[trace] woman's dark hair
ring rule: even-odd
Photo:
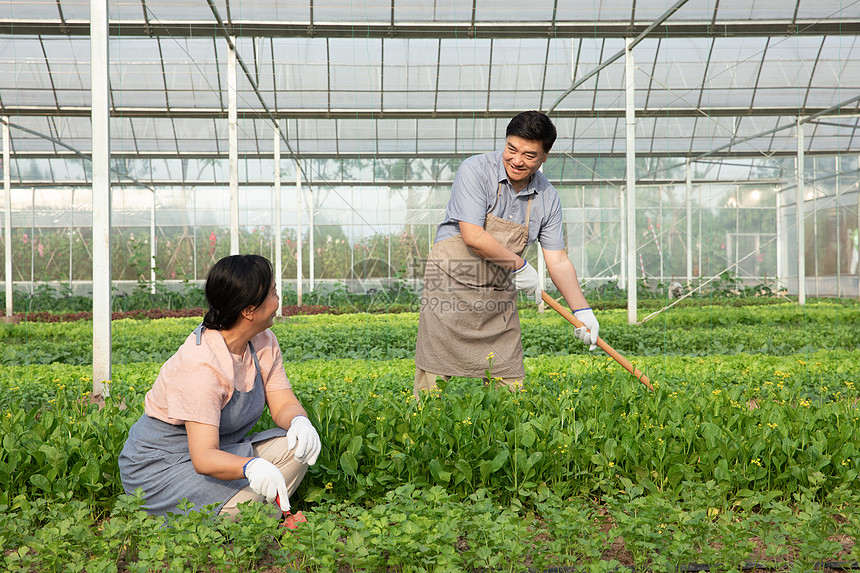
[[[229,329],[236,323],[242,310],[250,306],[256,308],[264,302],[269,293],[273,278],[272,264],[265,258],[258,255],[231,255],[221,259],[209,270],[205,285],[205,296],[210,307],[203,320],[203,325],[207,328],[217,330]]]
[[[537,111],[527,111],[519,114],[512,119],[509,123],[506,130],[506,137],[514,136],[533,141],[540,141],[543,147],[545,154],[549,152],[557,137],[557,132],[554,125],[548,116],[541,112]]]

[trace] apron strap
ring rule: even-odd
[[[534,193],[533,193],[529,195],[529,199],[527,205],[527,211],[524,225],[526,228],[527,232],[528,232],[530,217],[530,211],[532,203],[532,200],[534,196]]]
[[[201,345],[203,331],[204,332],[206,329],[202,322],[194,329],[193,333],[196,335],[196,344],[197,346]]]
[[[259,364],[255,349],[251,341],[249,339],[248,345],[254,362],[257,375],[262,378],[261,368]]]
[[[487,214],[491,214],[494,211],[500,197],[502,183],[501,180],[498,184],[497,191],[497,195],[495,200],[493,204],[487,212]]]

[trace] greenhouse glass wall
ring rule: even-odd
[[[358,291],[391,281],[411,281],[419,289],[423,263],[443,214],[457,166],[469,155],[501,148],[507,121],[519,111],[536,108],[550,114],[560,135],[543,169],[562,198],[568,252],[585,285],[628,285],[628,269],[635,268],[636,280],[652,284],[695,284],[729,272],[747,285],[764,284],[798,295],[800,281],[811,296],[860,296],[857,238],[860,177],[858,127],[860,6],[831,0],[815,2],[598,2],[581,9],[553,0],[533,2],[528,13],[504,3],[345,2],[221,1],[188,3],[108,1],[111,200],[111,278],[117,288],[145,281],[201,281],[210,265],[233,249],[280,258],[283,281],[314,289],[341,282]],[[11,241],[11,282],[29,290],[39,283],[67,283],[86,293],[93,279],[93,202],[89,1],[0,1],[0,114],[8,131],[7,221],[2,242]],[[630,194],[635,196],[635,252],[627,249],[626,224]],[[629,163],[635,164],[635,181],[628,181]]]

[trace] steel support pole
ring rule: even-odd
[[[73,252],[75,221],[74,215],[75,211],[75,205],[74,201],[75,193],[75,189],[71,188],[71,200],[69,238],[69,288],[72,289],[73,271],[74,268],[73,263],[74,259]]]
[[[840,211],[840,174],[841,166],[840,157],[838,154],[835,158],[835,198],[834,202],[835,206],[836,222],[835,220],[836,230],[836,297],[842,298],[842,277],[841,268],[842,254],[841,249],[842,243],[841,238]]]
[[[627,263],[628,317],[628,323],[634,325],[637,321],[636,249],[636,198],[635,181],[636,177],[635,154],[635,105],[634,60],[631,47],[632,39],[628,37],[625,41],[625,49],[626,123],[626,215]]]
[[[5,245],[4,249],[5,269],[6,316],[11,318],[13,311],[12,258],[11,217],[11,152],[10,129],[8,124],[9,118],[4,116],[3,121],[3,132],[2,136],[3,144],[3,173],[4,195],[4,235]]]
[[[152,191],[152,198],[150,218],[150,288],[151,294],[155,294],[156,290],[156,261],[157,253],[156,240],[156,194],[154,188]]]
[[[279,121],[275,121],[273,132],[273,159],[274,165],[273,169],[274,183],[273,191],[274,193],[274,219],[275,263],[276,290],[279,298],[279,303],[277,312],[277,316],[282,316],[283,300],[283,265],[282,258],[283,254],[282,243],[282,208],[281,185],[281,157]]]
[[[692,217],[692,195],[693,191],[692,180],[692,170],[691,163],[688,159],[686,163],[686,228],[687,238],[686,261],[687,285],[689,289],[692,285],[693,277],[693,240]]]
[[[228,102],[228,135],[230,210],[230,255],[239,254],[239,204],[238,181],[238,139],[237,116],[237,55],[234,47],[236,40],[234,36],[228,44],[228,67],[227,80]]]
[[[798,116],[797,125],[797,138],[798,144],[796,178],[796,224],[798,259],[798,303],[804,306],[806,301],[805,260],[805,228],[804,195],[804,125]]]
[[[315,278],[315,230],[314,213],[315,207],[313,190],[309,187],[309,290],[314,292],[315,284],[314,282]]]
[[[296,206],[297,220],[297,258],[297,305],[302,306],[302,215],[302,196],[301,173],[301,168],[300,161],[296,159],[296,184],[297,202]]]
[[[619,216],[620,243],[617,249],[618,257],[620,261],[617,284],[619,289],[626,288],[627,282],[627,237],[626,214],[626,189],[620,187],[619,191],[620,197],[618,218]]]
[[[778,187],[775,192],[776,216],[776,229],[777,271],[776,289],[781,290],[785,287],[786,267],[787,238],[785,234],[785,227],[783,217],[783,193]]]
[[[109,396],[109,387],[105,382],[111,380],[111,248],[110,238],[111,218],[110,141],[109,57],[108,0],[90,0],[91,92],[93,221],[92,225],[93,245],[92,253],[93,259],[93,394],[97,396]]]

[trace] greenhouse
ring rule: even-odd
[[[402,571],[632,569],[677,570],[685,566],[810,571],[828,563],[856,569],[860,551],[860,394],[860,44],[860,3],[847,0],[619,0],[514,2],[386,0],[0,0],[0,120],[3,170],[4,350],[0,354],[0,547],[0,564],[10,571],[281,570]],[[116,461],[160,370],[212,306],[201,290],[217,261],[241,253],[271,260],[277,307],[273,326],[287,375],[323,448],[292,502],[310,518],[291,533],[274,535],[259,508],[243,527],[211,526],[190,511],[167,517],[168,524],[202,537],[175,539],[123,487]],[[416,398],[432,249],[467,158],[506,148],[511,119],[530,109],[545,113],[558,133],[539,171],[559,194],[561,239],[584,298],[572,297],[552,247],[531,239],[516,266],[535,268],[536,298],[521,290],[513,313],[526,393],[498,392],[452,368],[432,398]],[[478,378],[505,380],[503,352],[488,343]],[[598,319],[602,344],[592,352],[579,340],[582,323],[595,333]],[[279,426],[272,402],[257,429]]]

